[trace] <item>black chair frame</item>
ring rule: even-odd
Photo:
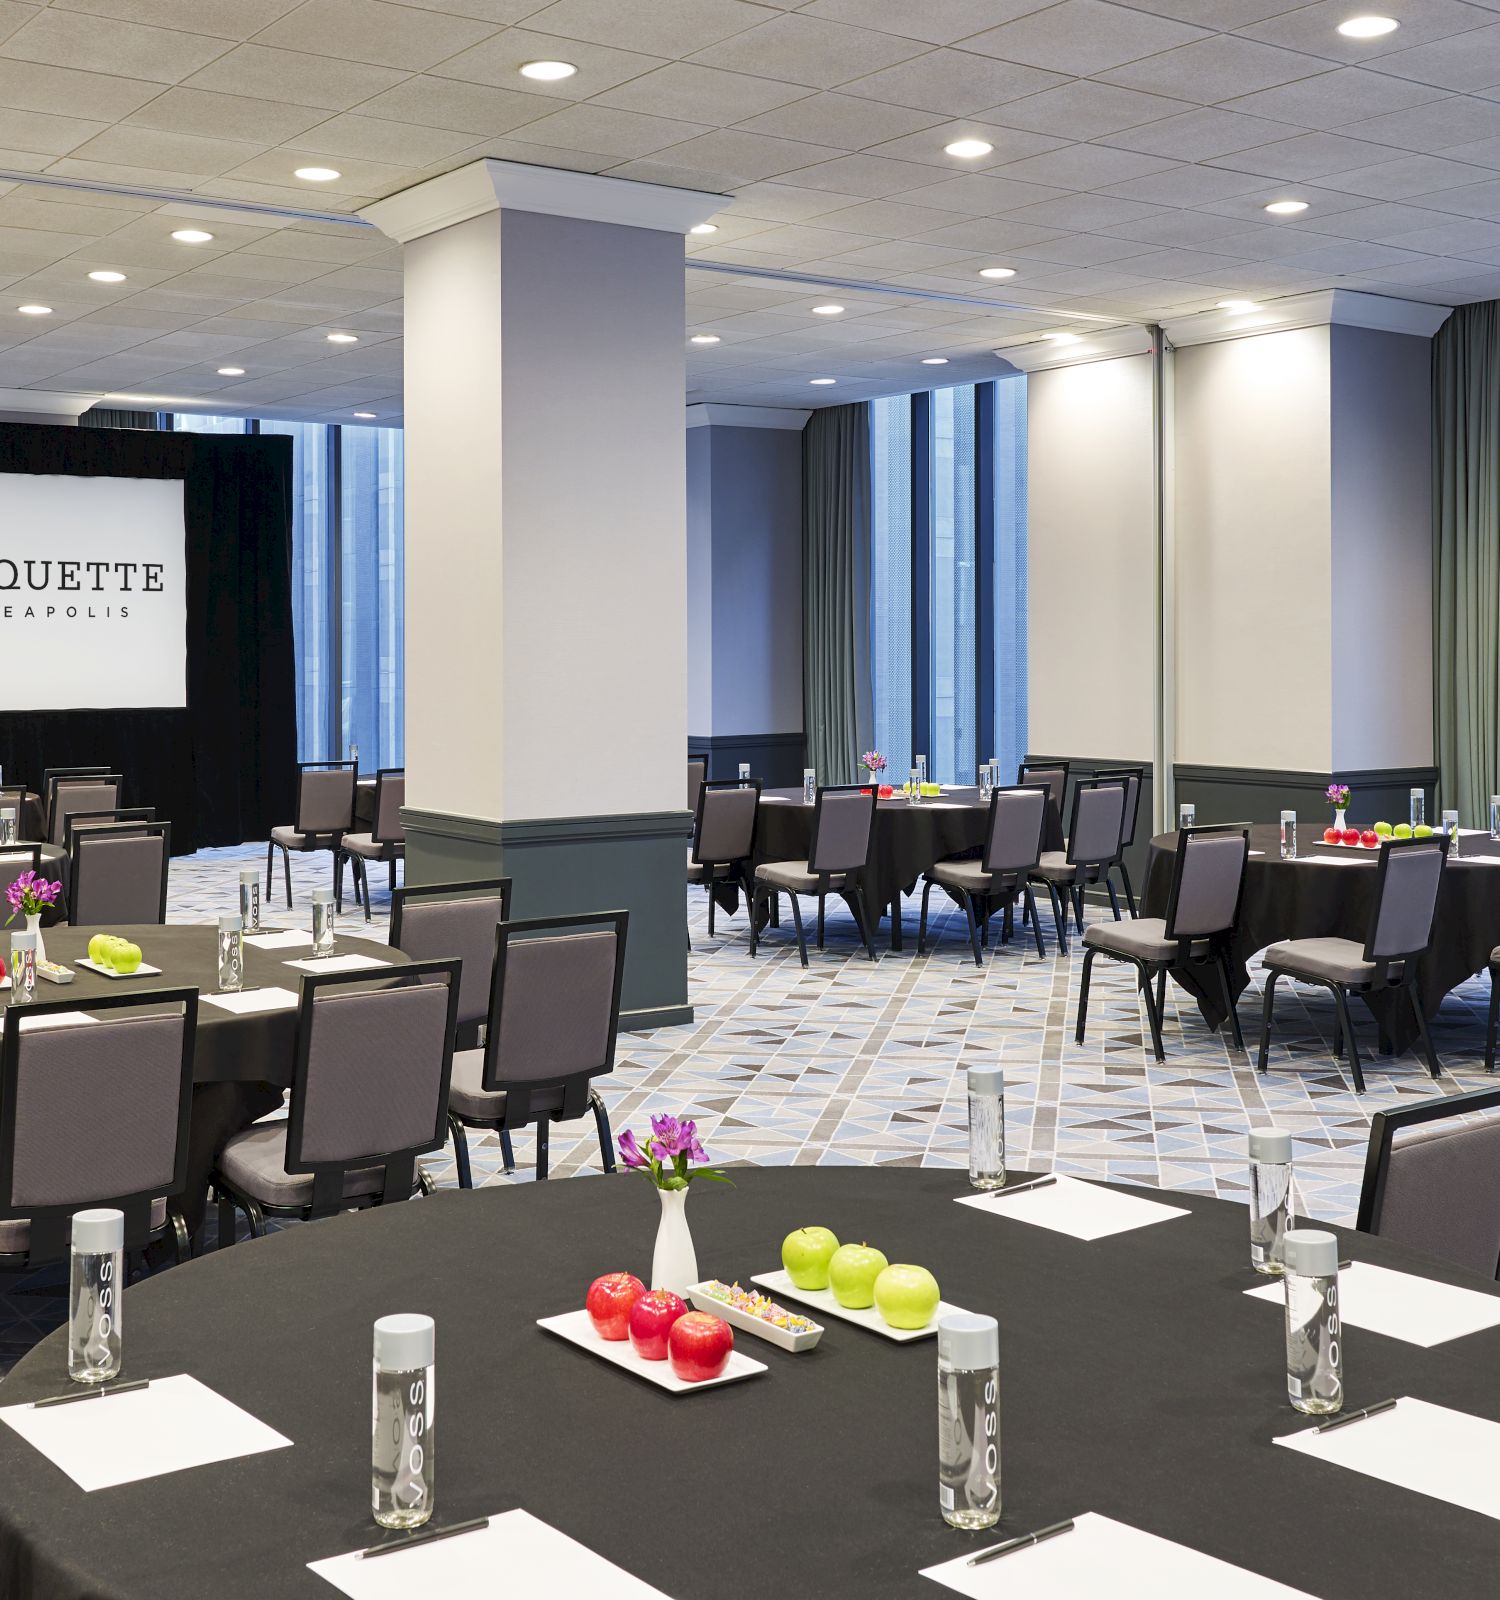
[[[47,842],[54,842],[59,786],[72,781],[104,783],[113,782],[116,786],[117,805],[124,789],[123,777],[118,773],[102,769],[96,772],[67,772],[54,769],[49,775],[45,799],[44,833]]]
[[[1138,764],[1096,768],[1094,778],[1101,780],[1119,780],[1126,784],[1127,809],[1124,818],[1120,853],[1114,865],[1120,873],[1128,908],[1133,918],[1139,914],[1124,852],[1134,844],[1147,768]],[[1133,777],[1135,781],[1134,805],[1130,805],[1130,781]]]
[[[172,1236],[178,1264],[190,1259],[191,1243],[186,1224],[173,1199],[187,1187],[194,1058],[199,994],[197,988],[161,988],[90,997],[85,1004],[74,1000],[30,1004],[25,1013],[29,1019],[85,1010],[91,1015],[129,1009],[141,1011],[180,1004],[183,1008],[183,1045],[173,1173],[167,1186],[167,1222],[156,1230],[149,1224],[152,1202],[163,1197],[161,1185],[127,1195],[92,1198],[86,1202],[34,1207],[9,1207],[0,1202],[0,1219],[30,1219],[28,1251],[0,1255],[0,1261],[11,1266],[33,1266],[66,1258],[70,1249],[72,1216],[81,1210],[109,1207],[123,1212],[125,1250],[139,1250]],[[0,1034],[0,1195],[9,1195],[13,1189],[21,1027],[7,1027]]]
[[[1067,908],[1070,902],[1078,933],[1083,931],[1084,890],[1087,886],[1102,884],[1108,893],[1115,921],[1122,919],[1117,893],[1108,874],[1120,855],[1118,843],[1108,856],[1081,862],[1074,855],[1080,797],[1086,791],[1118,786],[1122,792],[1122,829],[1124,824],[1123,801],[1127,789],[1123,779],[1096,779],[1079,780],[1074,783],[1066,855],[1068,863],[1074,867],[1073,880],[1060,885],[1042,877],[1048,890],[1060,952],[1067,955]]]
[[[451,900],[467,895],[498,894],[501,901],[501,922],[510,922],[513,880],[508,876],[495,879],[438,884],[402,885],[393,892],[388,941],[393,948],[401,949],[404,908],[408,902],[429,899]],[[455,1049],[466,1049],[483,1043],[484,1025],[479,1023],[471,1036],[462,1026],[456,1036]]]
[[[754,913],[753,857],[755,841],[758,830],[761,781],[757,779],[709,780],[705,778],[700,784],[694,816],[691,851],[692,863],[702,868],[702,884],[708,895],[708,935],[715,937],[715,901],[713,891],[716,884],[737,883],[745,896],[747,908]],[[756,794],[756,809],[752,824],[749,848],[745,857],[733,862],[707,861],[699,856],[706,793],[711,790],[737,790],[752,787]]]
[[[391,894],[395,894],[397,861],[404,860],[404,838],[386,840],[375,836],[382,809],[382,791],[387,778],[393,776],[405,777],[405,767],[378,769],[375,775],[375,788],[371,828],[372,842],[391,847],[388,851],[383,848],[381,857],[388,865],[388,887]],[[362,888],[364,916],[367,922],[372,919],[368,877],[368,863],[366,859],[344,849],[341,841],[337,852],[351,864],[353,886],[357,904],[361,903]],[[339,887],[342,882],[342,861],[338,867]]]
[[[342,911],[343,859],[340,844],[343,832],[348,830],[339,829],[327,833],[305,834],[309,842],[307,853],[317,849],[330,849],[333,857],[333,873],[336,910]],[[308,771],[348,769],[354,774],[354,783],[358,782],[358,764],[349,760],[330,759],[298,763],[298,791],[293,830],[302,831],[295,826],[301,817],[303,780]],[[280,847],[283,857],[285,898],[288,909],[293,905],[289,849],[273,840],[268,840],[266,867],[266,905],[271,905],[274,851]],[[353,807],[351,793],[351,821]]]
[[[68,895],[69,924],[78,924],[77,907],[81,878],[80,857],[84,841],[112,836],[127,837],[158,834],[163,840],[161,887],[157,921],[165,924],[171,854],[171,824],[166,821],[145,820],[94,825],[74,836],[69,856]]]

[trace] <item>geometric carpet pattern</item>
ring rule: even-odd
[[[1375,1057],[1372,1021],[1360,1029],[1368,1092],[1357,1097],[1334,1055],[1335,1017],[1327,991],[1279,985],[1269,1074],[1206,1027],[1188,995],[1170,989],[1164,1028],[1167,1062],[1154,1061],[1131,968],[1099,959],[1095,964],[1086,1043],[1073,1043],[1081,953],[1058,957],[1046,912],[1047,957],[1028,939],[989,948],[983,969],[972,964],[961,912],[933,904],[928,954],[915,955],[916,904],[907,902],[907,950],[868,962],[844,907],[829,905],[827,947],[802,970],[789,932],[770,931],[750,958],[743,915],[717,918],[717,937],[708,938],[705,895],[687,890],[691,1025],[619,1036],[615,1072],[599,1084],[616,1133],[644,1130],[653,1111],[693,1116],[714,1162],[768,1165],[918,1165],[966,1169],[965,1068],[999,1063],[1006,1079],[1008,1160],[1011,1165],[1229,1197],[1243,1197],[1247,1128],[1275,1123],[1293,1134],[1299,1215],[1352,1223],[1372,1111],[1495,1082],[1481,1069],[1488,980],[1479,976],[1447,997],[1432,1027],[1445,1075],[1435,1082],[1418,1056]],[[264,845],[206,851],[173,861],[168,921],[202,923],[236,906],[239,867],[264,863]],[[64,1285],[55,1272],[0,1280],[0,1371],[62,1318]],[[552,1129],[549,1182],[601,1167],[592,1117]],[[475,1184],[532,1181],[532,1140],[515,1138],[516,1174],[506,1177],[495,1138],[469,1134]],[[293,860],[295,906],[289,917],[280,906],[280,866],[269,919],[282,925],[307,919],[311,888],[330,881],[327,855]],[[339,930],[383,940],[390,906],[382,872],[375,872],[370,925],[348,898]],[[1240,1002],[1241,1024],[1253,1052],[1259,1029],[1259,974]],[[451,1148],[423,1163],[442,1187],[456,1183]]]

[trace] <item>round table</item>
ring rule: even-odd
[[[1248,986],[1248,958],[1273,943],[1296,938],[1336,936],[1364,943],[1375,901],[1377,852],[1324,846],[1321,827],[1298,824],[1298,858],[1282,861],[1278,825],[1251,825],[1249,858],[1230,967],[1236,997]],[[1418,989],[1428,1018],[1434,1017],[1444,995],[1486,967],[1491,951],[1500,945],[1500,844],[1483,835],[1463,834],[1458,858],[1451,857],[1440,889],[1431,948],[1422,963]],[[1151,839],[1141,909],[1142,916],[1165,917],[1176,850],[1176,832]],[[1380,1028],[1383,1041],[1402,1051],[1416,1039],[1416,1026],[1408,1002],[1377,991],[1364,999]],[[1173,972],[1174,978],[1193,994],[1208,1024],[1217,1028],[1226,1016],[1216,985],[1192,972]],[[1242,1027],[1253,1028],[1255,1020],[1242,1016]]]
[[[647,1183],[624,1174],[455,1193],[302,1226],[167,1271],[126,1291],[126,1377],[189,1372],[295,1442],[286,1449],[88,1495],[0,1426],[0,1594],[27,1600],[332,1600],[304,1563],[374,1543],[369,1503],[371,1321],[382,1313],[422,1310],[437,1319],[437,1522],[523,1508],[673,1597],[770,1593],[829,1600],[938,1599],[919,1568],[1085,1511],[1100,1512],[1330,1600],[1492,1600],[1500,1554],[1500,1523],[1272,1444],[1308,1424],[1285,1401],[1283,1321],[1277,1305],[1251,1301],[1245,1209],[1219,1200],[1172,1195],[1191,1214],[1090,1244],[951,1202],[967,1191],[962,1174],[923,1169],[735,1168],[733,1190],[704,1184],[689,1207],[702,1272],[729,1279],[776,1267],[782,1236],[812,1222],[932,1266],[949,1301],[1000,1320],[1003,1519],[999,1533],[958,1535],[938,1516],[935,1341],[899,1344],[832,1318],[817,1350],[794,1356],[742,1334],[737,1344],[770,1368],[762,1377],[674,1397],[536,1328],[536,1317],[578,1308],[595,1274],[649,1263],[658,1209]],[[1350,1407],[1406,1394],[1500,1421],[1500,1327],[1428,1350],[1351,1328],[1345,1338]],[[2,1386],[8,1404],[66,1390],[61,1333],[27,1355]],[[1347,1234],[1344,1254],[1495,1293],[1496,1285],[1373,1238]]]

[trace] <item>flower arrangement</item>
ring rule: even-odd
[[[727,1183],[732,1182],[723,1173],[705,1166],[709,1158],[697,1136],[695,1121],[664,1115],[651,1115],[651,1132],[642,1148],[632,1130],[626,1130],[618,1139],[620,1157],[627,1168],[647,1172],[655,1186],[662,1190],[685,1190],[696,1177]],[[689,1170],[691,1164],[697,1165],[697,1170]]]
[[[50,881],[43,878],[34,870],[29,870],[15,879],[6,889],[6,898],[12,910],[6,922],[13,922],[17,914],[29,917],[37,915],[46,907],[54,905],[61,896],[62,886],[60,881]]]
[[[886,769],[887,762],[883,755],[877,751],[867,751],[860,759],[872,782],[878,774]]]
[[[1325,792],[1326,802],[1335,809],[1342,809],[1347,806],[1350,796],[1350,790],[1348,786],[1334,782],[1329,784]]]

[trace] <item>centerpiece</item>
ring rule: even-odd
[[[39,965],[46,960],[40,925],[42,909],[56,904],[62,893],[62,882],[43,879],[34,869],[29,869],[10,883],[6,890],[6,898],[11,908],[7,923],[13,922],[18,914],[24,917],[26,931],[35,936],[36,961]]]
[[[695,1178],[730,1183],[724,1173],[707,1166],[708,1156],[698,1138],[695,1121],[666,1115],[651,1115],[651,1132],[642,1147],[633,1131],[627,1129],[618,1140],[620,1156],[626,1168],[647,1173],[658,1192],[661,1212],[653,1256],[651,1288],[668,1289],[681,1296],[698,1280],[696,1256],[684,1209],[690,1185]]]
[[[1345,809],[1350,799],[1350,790],[1348,786],[1334,782],[1329,784],[1325,792],[1325,799],[1335,810],[1333,827],[1341,833],[1346,829]]]
[[[868,751],[860,757],[860,763],[867,774],[867,779],[871,786],[878,789],[879,783],[879,774],[885,770],[887,763],[885,758],[879,751]]]

